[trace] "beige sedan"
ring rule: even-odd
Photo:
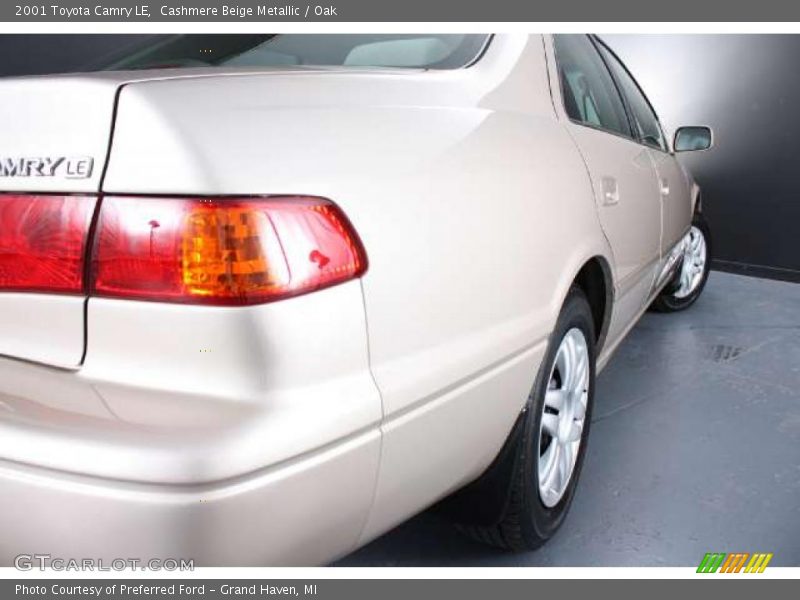
[[[552,536],[567,514],[586,452],[596,375],[647,307],[677,311],[694,303],[707,281],[710,247],[698,187],[676,159],[676,151],[709,149],[712,133],[705,127],[682,128],[668,141],[651,106],[625,67],[598,38],[580,35],[277,35],[168,37],[129,51],[98,72],[0,81],[0,190],[0,564],[34,553],[60,558],[193,559],[197,565],[321,564],[343,556],[443,498],[453,519],[480,539],[513,550],[533,549]]]

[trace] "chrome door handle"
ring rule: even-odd
[[[614,177],[602,177],[601,181],[602,197],[602,201],[604,205],[616,205],[619,201],[619,191],[617,181]]]
[[[669,183],[667,179],[664,178],[660,180],[660,193],[664,196],[670,195],[669,194],[670,190],[669,185]]]

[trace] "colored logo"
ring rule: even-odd
[[[773,553],[706,553],[697,569],[696,573],[737,573],[741,572],[748,573],[763,573],[773,556]]]

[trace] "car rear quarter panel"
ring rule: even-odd
[[[331,198],[345,210],[365,243],[371,266],[362,281],[372,374],[380,391],[383,411],[381,464],[373,510],[360,541],[366,541],[480,474],[496,455],[528,395],[562,301],[576,273],[589,257],[609,254],[597,221],[586,167],[553,111],[541,36],[496,36],[481,60],[470,68],[446,72],[298,73],[261,77],[252,75],[138,83],[122,88],[104,191],[110,193],[201,194],[309,194]],[[93,307],[89,302],[89,351],[91,356]],[[155,343],[163,333],[149,330]]]

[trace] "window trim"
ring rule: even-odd
[[[490,44],[493,42],[495,35],[493,32],[488,34],[482,34],[486,36],[483,44],[477,54],[472,60],[461,67],[453,70],[458,71],[458,70],[469,69],[476,65],[477,63],[481,61],[488,51]],[[427,68],[424,70],[435,70],[433,69]]]
[[[597,51],[615,83],[617,87],[625,105],[631,125],[632,130],[636,132],[634,139],[639,144],[651,149],[659,151],[666,154],[674,154],[658,114],[651,102],[636,79],[625,64],[613,50],[601,39],[595,34],[590,34],[589,37],[595,46]],[[636,119],[629,100],[621,85],[600,49],[599,46],[606,50],[620,65],[630,78],[645,101],[653,115],[657,126],[664,142],[664,148],[647,143],[639,134],[639,130]]]
[[[599,57],[603,67],[608,75],[619,97],[630,133],[629,135],[601,126],[596,125],[576,119],[570,116],[566,106],[565,97],[565,92],[561,74],[561,68],[558,61],[558,51],[556,47],[555,39],[558,34],[553,34],[552,37],[553,56],[560,93],[560,98],[562,110],[569,121],[577,125],[593,130],[609,134],[619,138],[637,143],[640,143],[634,129],[630,116],[628,107],[625,98],[620,89],[616,80],[594,44],[590,34],[580,34],[587,38],[593,50]]]

